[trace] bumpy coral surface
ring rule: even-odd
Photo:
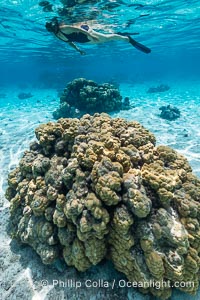
[[[141,291],[151,293],[163,299],[170,297],[171,289],[169,282],[172,286],[176,282],[187,282],[179,287],[187,293],[195,293],[199,285],[200,247],[200,181],[192,174],[192,170],[185,158],[167,146],[155,146],[155,137],[138,123],[134,121],[128,122],[120,118],[112,119],[106,114],[95,114],[94,116],[86,115],[80,119],[61,119],[56,123],[49,123],[39,126],[36,130],[36,135],[38,142],[31,143],[30,150],[25,152],[18,167],[10,173],[8,181],[9,186],[6,195],[10,202],[12,236],[33,247],[45,264],[50,264],[59,258],[64,260],[68,266],[74,266],[80,271],[84,271],[97,264],[104,258],[112,260],[116,269],[124,273],[129,281],[137,281],[145,284]],[[152,282],[162,283],[160,289],[151,285]],[[168,285],[162,284],[163,281],[168,281]]]
[[[114,111],[119,110],[123,107],[122,98],[118,90],[114,85],[107,83],[102,84],[98,84],[91,80],[87,80],[83,78],[78,78],[69,83],[68,84],[60,98],[60,106],[53,114],[54,118],[58,119],[64,117],[77,117],[81,116],[85,113],[104,112],[110,112]]]
[[[175,120],[181,116],[180,110],[176,107],[170,106],[172,105],[166,105],[168,106],[163,106],[158,109],[161,110],[160,117],[164,119],[166,119],[170,121],[171,121]]]

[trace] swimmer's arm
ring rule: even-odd
[[[86,53],[76,46],[77,45],[72,42],[68,42],[69,45],[76,50],[82,55],[85,55]]]
[[[78,27],[67,25],[60,25],[59,28],[63,32],[67,34],[71,33],[72,32],[79,32],[88,33],[88,32],[80,27]]]

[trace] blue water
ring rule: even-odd
[[[48,9],[41,5],[41,1],[31,0],[0,0],[0,7],[0,145],[0,213],[5,212],[1,215],[0,232],[5,231],[5,223],[8,217],[8,204],[4,198],[7,173],[17,165],[22,154],[34,138],[34,130],[39,124],[53,120],[52,113],[59,105],[59,98],[58,93],[63,90],[67,83],[76,78],[83,77],[99,82],[116,82],[123,97],[129,96],[134,107],[128,111],[121,111],[111,115],[139,121],[155,134],[158,144],[168,145],[183,154],[187,157],[196,175],[200,177],[200,32],[200,2],[195,0],[187,1],[144,0],[138,1],[124,0],[98,1],[56,0],[49,1]],[[97,31],[105,33],[125,32],[134,33],[133,37],[139,42],[151,48],[152,52],[147,55],[137,50],[127,43],[119,42],[114,42],[97,45],[79,45],[87,53],[84,57],[45,30],[45,23],[55,16],[62,22],[69,24],[86,21]],[[181,112],[181,117],[175,121],[171,122],[159,118],[159,106],[171,104],[179,108]],[[0,237],[0,250],[4,251],[6,257],[11,257],[6,273],[11,274],[10,270],[13,259],[9,246],[10,240],[4,232]],[[31,273],[19,267],[19,274],[9,275],[14,283],[18,282],[18,278],[24,274],[33,289]],[[42,289],[43,293],[28,293],[20,299],[41,300],[51,300]],[[0,298],[12,300],[19,296],[18,292],[12,287],[3,293],[0,285]],[[166,83],[171,88],[167,91],[162,93],[148,94],[147,89]],[[144,297],[134,292],[129,291],[123,296],[130,300],[137,299],[150,300],[148,296]],[[172,299],[200,299],[200,293],[196,296],[189,296],[176,291]],[[17,95],[21,92],[31,92],[34,97],[20,101]],[[104,270],[100,268],[96,273],[101,275]],[[88,295],[88,299],[101,299],[93,297]],[[38,263],[38,268],[44,268]],[[40,269],[41,274],[45,269]]]
[[[105,81],[113,77],[120,81],[147,81],[151,79],[179,78],[183,79],[194,78],[199,78],[200,70],[200,45],[199,41],[200,31],[200,5],[198,0],[187,1],[145,0],[139,1],[123,0],[115,1],[93,1],[89,4],[82,4],[69,8],[67,12],[61,13],[64,5],[59,0],[52,1],[52,12],[45,12],[37,0],[1,0],[0,43],[0,59],[1,67],[0,74],[1,82],[8,85],[23,82],[40,86],[46,73],[49,77],[49,84],[58,84],[62,86],[65,82],[79,76]],[[116,42],[94,46],[80,45],[88,54],[81,56],[66,44],[52,36],[45,28],[45,23],[55,16],[58,16],[59,21],[70,24],[74,22],[85,20],[93,24],[94,29],[103,26],[105,30],[99,29],[103,32],[122,32],[139,33],[133,37],[138,41],[143,43],[152,49],[151,55],[145,55],[128,44]]]

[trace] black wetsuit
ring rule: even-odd
[[[70,34],[67,34],[63,32],[60,29],[61,34],[65,36],[67,38],[68,42],[72,42],[85,43],[90,42],[90,41],[87,36],[87,35],[82,32],[74,32]],[[81,28],[86,30],[87,32],[89,29],[90,28],[86,25],[82,25]]]
[[[81,32],[76,32],[69,34],[64,33],[61,31],[60,31],[62,34],[63,35],[67,38],[68,42],[72,42],[85,43],[90,41],[87,36],[87,35]]]

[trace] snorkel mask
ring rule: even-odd
[[[46,25],[45,26],[48,31],[53,33],[56,34],[58,33],[59,29],[59,24],[57,18],[55,18],[57,17],[53,18],[51,22],[46,22]]]

